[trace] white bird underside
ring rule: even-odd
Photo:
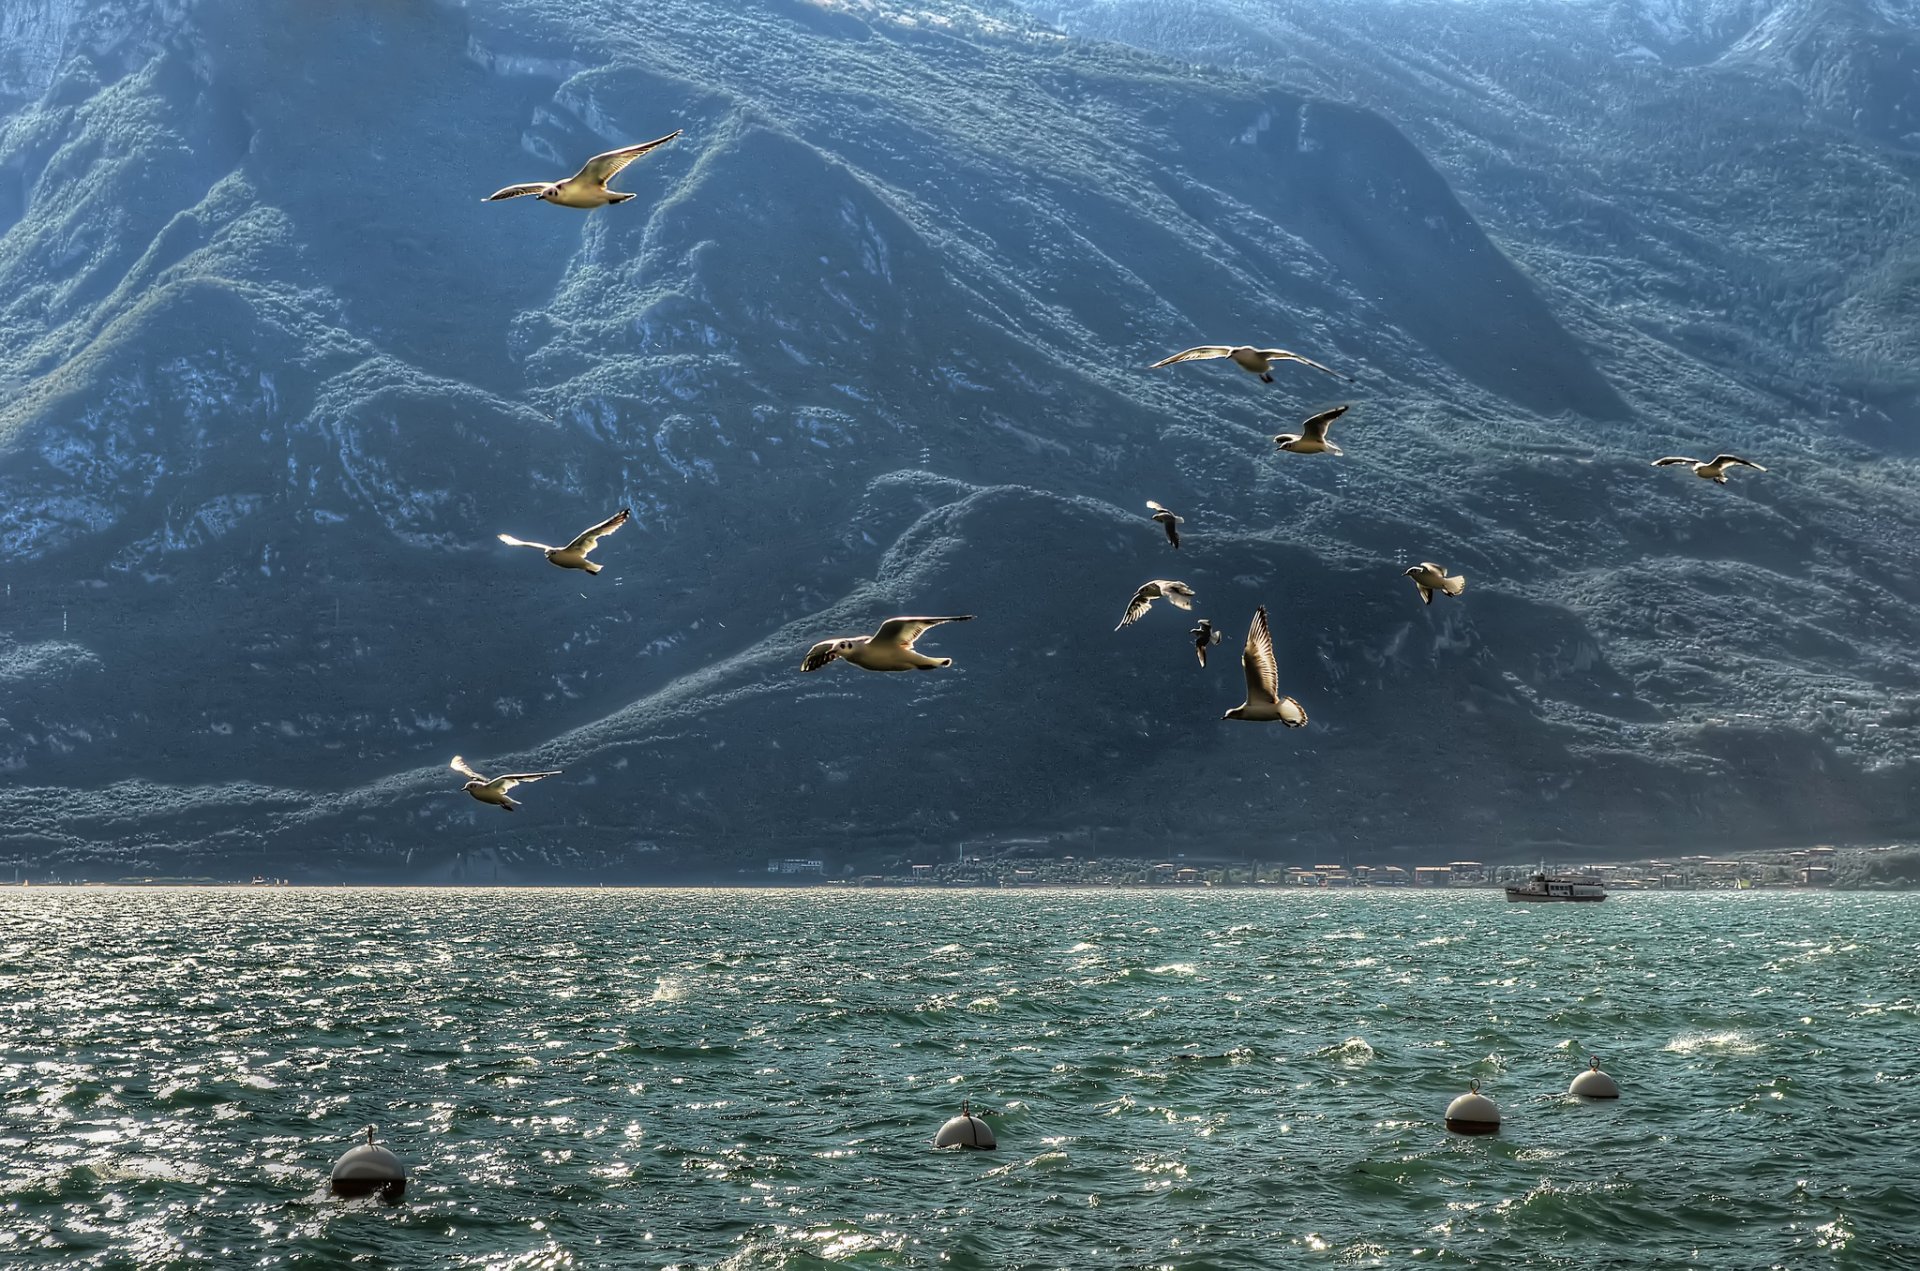
[[[1206,345],[1190,348],[1153,363],[1149,370],[1189,361],[1229,358],[1238,366],[1271,382],[1269,372],[1275,362],[1296,362],[1338,378],[1347,379],[1351,378],[1320,363],[1286,349],[1243,346]]]
[[[1466,583],[1464,575],[1447,575],[1444,566],[1430,562],[1423,562],[1405,572],[1414,583],[1424,603],[1430,605],[1434,594],[1438,591],[1450,596],[1458,596],[1463,594]]]
[[[1243,652],[1243,668],[1246,680],[1246,702],[1228,711],[1223,718],[1254,722],[1280,722],[1289,727],[1302,727],[1309,721],[1307,715],[1296,699],[1279,695],[1277,668],[1266,608],[1260,605],[1254,616]]]
[[[625,201],[635,196],[630,193],[614,192],[606,189],[607,183],[633,161],[682,134],[679,129],[654,140],[598,154],[589,159],[575,175],[558,182],[533,182],[510,185],[487,197],[486,201],[496,201],[531,195],[541,196],[544,201],[579,209],[586,209]]]
[[[455,755],[449,768],[469,778],[462,789],[477,800],[512,811],[520,805],[506,796],[507,792],[521,784],[537,781],[550,776],[561,775],[560,770],[507,774],[488,779],[468,766],[461,756]]]
[[[1653,461],[1652,466],[1667,466],[1684,465],[1689,467],[1696,476],[1723,484],[1727,484],[1726,469],[1733,466],[1747,467],[1759,472],[1768,471],[1763,466],[1733,454],[1721,453],[1709,462],[1685,456],[1668,456]]]
[[[1196,594],[1193,589],[1183,582],[1176,580],[1150,580],[1139,588],[1129,603],[1115,630],[1131,624],[1147,613],[1155,600],[1164,598],[1176,607],[1185,610],[1192,610],[1192,601]]]
[[[497,535],[499,540],[508,545],[534,548],[543,552],[551,563],[559,567],[585,570],[590,573],[599,573],[602,566],[587,559],[600,540],[618,530],[631,516],[631,508],[623,508],[611,517],[583,532],[563,547],[556,547],[536,542],[525,540],[503,533]]]
[[[939,624],[973,620],[973,614],[923,617],[895,617],[884,622],[872,636],[839,638],[819,642],[809,649],[800,667],[803,672],[817,671],[838,658],[865,670],[885,672],[944,668],[952,664],[952,659],[926,657],[913,648],[917,639],[929,629]]]

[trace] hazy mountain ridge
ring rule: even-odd
[[[1643,412],[1680,393],[1703,439],[1775,401],[1605,313],[1562,279],[1551,304],[1495,249],[1406,139],[1362,109],[1056,36],[1011,12],[770,4],[709,19],[532,3],[312,12],[128,6],[111,79],[69,38],[44,96],[0,118],[0,171],[21,172],[21,213],[0,238],[0,380],[0,564],[10,585],[0,757],[15,784],[0,844],[36,868],[447,876],[473,850],[520,878],[660,869],[800,850],[890,850],[1033,831],[1280,851],[1458,841],[1885,832],[1909,813],[1897,777],[1913,715],[1911,495],[1837,461],[1818,505],[1777,484],[1699,490],[1628,455],[1676,432]],[[1217,724],[1241,689],[1231,644],[1202,677],[1173,617],[1108,631],[1141,578],[1185,576],[1233,641],[1256,602],[1273,606],[1285,673],[1316,727],[1284,737]],[[1340,386],[1302,371],[1270,389],[1220,367],[1138,369],[1186,341],[1255,330],[1359,373],[1344,460],[1278,462],[1267,439]],[[928,638],[956,668],[920,678],[795,673],[805,645],[910,608],[981,613]],[[675,125],[688,131],[622,181],[640,200],[590,216],[478,196]],[[527,758],[568,768],[512,820],[466,801],[443,766],[456,749],[487,771]],[[602,549],[608,573],[585,581],[490,540],[497,529],[551,541],[626,502],[636,520]],[[1398,567],[1443,558],[1476,580],[1463,604],[1422,611]],[[1150,496],[1191,516],[1177,558],[1140,513]],[[1807,467],[1814,433],[1740,424]],[[1757,598],[1721,586],[1728,560],[1766,571]],[[1446,815],[1395,790],[1447,788]],[[417,167],[446,183],[425,199],[406,180]],[[1757,705],[1757,724],[1701,723]]]

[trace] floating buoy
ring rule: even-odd
[[[393,1153],[373,1143],[374,1126],[367,1126],[366,1141],[351,1148],[335,1163],[331,1176],[331,1189],[336,1196],[359,1197],[378,1192],[388,1204],[398,1203],[404,1194],[407,1180],[404,1166]]]
[[[957,1147],[968,1150],[996,1150],[998,1144],[991,1129],[982,1118],[970,1112],[970,1103],[963,1103],[962,1113],[950,1119],[942,1125],[936,1135],[933,1145],[937,1148]]]
[[[1501,1118],[1497,1107],[1492,1100],[1479,1093],[1479,1082],[1471,1082],[1469,1093],[1458,1096],[1447,1106],[1444,1123],[1449,1131],[1466,1135],[1494,1134],[1499,1130]]]
[[[1616,1099],[1620,1097],[1620,1091],[1616,1081],[1607,1074],[1599,1069],[1597,1057],[1590,1056],[1590,1067],[1576,1076],[1569,1087],[1569,1095],[1586,1099]]]

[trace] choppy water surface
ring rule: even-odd
[[[1421,1260],[1496,1266],[1920,1266],[1920,1062],[1920,904],[1900,897],[1785,894],[1624,895],[1601,906],[1510,906],[1495,893],[274,891],[33,889],[0,894],[0,1261],[12,1266],[652,1266],[1391,1266]],[[328,1166],[368,1121],[414,1168],[402,1206],[327,1198]],[[1449,1137],[1439,1115],[1473,1077],[1502,1105],[1508,1124],[1493,1140]],[[992,1111],[999,1153],[933,1153],[926,1143],[964,1097]],[[1591,1049],[1624,1085],[1618,1105],[1576,1105],[1561,1095]]]

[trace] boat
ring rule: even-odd
[[[1505,886],[1506,899],[1511,902],[1558,902],[1562,901],[1595,902],[1607,900],[1606,890],[1598,878],[1550,876],[1543,872],[1535,872],[1525,886]]]

